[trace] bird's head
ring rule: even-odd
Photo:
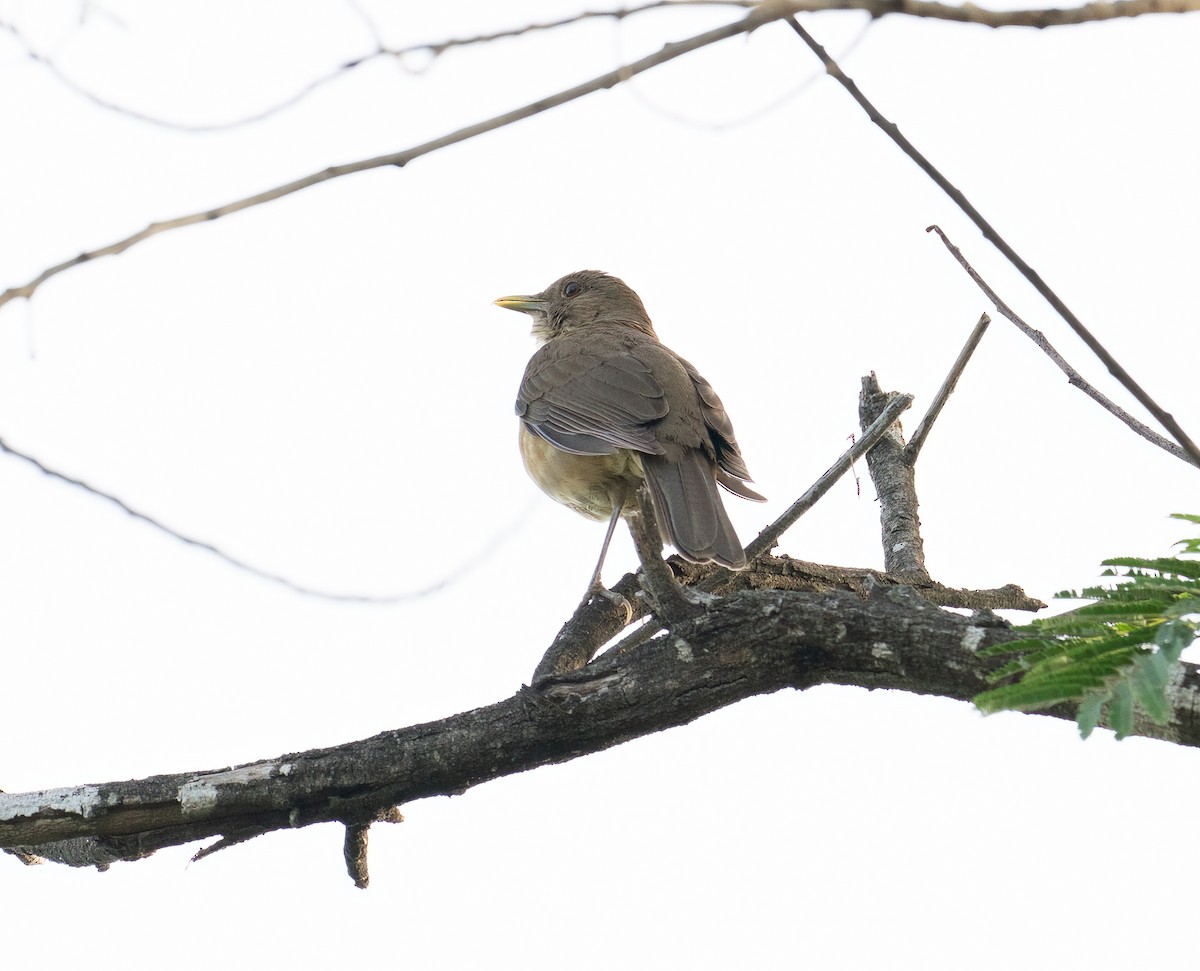
[[[532,333],[539,343],[600,323],[629,326],[656,337],[651,322],[638,295],[621,280],[600,271],[582,270],[564,276],[538,294],[506,296],[493,301],[497,306],[530,314],[533,321]]]

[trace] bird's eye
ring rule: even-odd
[[[581,284],[577,281],[571,280],[564,285],[563,290],[563,295],[570,297],[579,293],[582,288]]]

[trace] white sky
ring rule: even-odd
[[[939,222],[1001,294],[1102,389],[1130,404],[1081,344],[834,82],[821,77],[807,48],[780,24],[673,63],[634,82],[396,169],[345,178],[227,219],[167,235],[63,275],[0,314],[0,436],[51,465],[261,567],[323,589],[380,594],[419,589],[488,558],[443,592],[394,607],[363,607],[308,599],[241,573],[11,459],[0,460],[1,788],[14,791],[212,768],[365,736],[503,699],[525,681],[586,582],[603,529],[543,499],[520,468],[511,399],[532,346],[524,320],[489,303],[585,266],[610,270],[640,291],[664,341],[697,364],[724,398],[767,508],[730,500],[731,516],[748,540],[847,447],[862,373],[917,396],[910,430],[987,302],[924,227]],[[984,719],[963,703],[824,687],[752,700],[691,725],[595,756],[405,807],[406,824],[372,830],[370,891],[356,891],[344,875],[338,826],[271,835],[189,866],[193,845],[100,874],[0,860],[5,966],[63,966],[111,951],[124,967],[314,967],[374,960],[409,967],[974,968],[1151,966],[1192,953],[1194,849],[1177,823],[1200,798],[1196,753],[1142,740],[1079,742],[1070,724],[1013,715]],[[1200,19],[1172,17],[1042,31],[1003,31],[891,17],[872,26],[844,62],[868,96],[956,182],[1192,436],[1200,436],[1195,295]],[[173,131],[99,109],[68,90],[1,32],[0,288],[159,219],[226,202],[333,164],[399,150],[575,83],[737,14],[677,10],[452,51],[418,74],[375,60],[262,123],[206,135]],[[928,563],[938,580],[967,587],[1020,583],[1036,597],[1092,582],[1105,555],[1162,554],[1189,531],[1166,514],[1199,510],[1196,472],[1135,437],[1075,390],[1026,339],[997,318],[923,452],[917,471]],[[0,12],[83,87],[132,109],[198,125],[250,115],[374,45],[365,21],[348,2],[102,2],[80,26],[76,3],[9,3]],[[874,491],[844,481],[784,539],[792,556],[846,565],[881,566]],[[359,4],[390,45],[442,40],[571,13],[572,4]],[[860,35],[861,15],[822,15],[806,22],[836,56]],[[622,534],[605,574],[615,580],[636,561]]]

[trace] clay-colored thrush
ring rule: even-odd
[[[743,549],[723,506],[717,484],[738,496],[763,502],[763,498],[744,484],[751,480],[720,398],[691,364],[660,343],[639,296],[622,281],[599,271],[580,271],[563,277],[538,294],[501,297],[494,304],[532,316],[532,334],[541,346],[528,362],[515,404],[520,423],[520,450],[528,473],[547,495],[590,519],[608,522],[608,531],[588,594],[598,587],[601,568],[617,519],[638,513],[639,487],[647,483],[662,537],[692,562],[713,561],[735,570],[747,565]]]

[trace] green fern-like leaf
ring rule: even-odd
[[[1108,705],[1108,721],[1119,741],[1132,733],[1133,727],[1134,705],[1133,695],[1127,680],[1118,680],[1112,688]]]
[[[1054,617],[1039,620],[1025,628],[1028,637],[982,651],[980,656],[1003,656],[1009,659],[988,678],[996,686],[976,696],[975,703],[985,714],[1001,710],[1035,711],[1066,703],[1078,703],[1077,721],[1082,738],[1087,738],[1098,725],[1106,722],[1120,740],[1132,733],[1138,713],[1161,725],[1171,718],[1172,710],[1167,692],[1171,674],[1183,650],[1200,635],[1200,560],[1181,557],[1200,554],[1200,538],[1181,541],[1182,554],[1175,557],[1116,557],[1105,561],[1103,575],[1115,578],[1116,583],[1057,594],[1061,599],[1085,599],[1091,602]],[[1200,515],[1175,515],[1179,519],[1200,525]]]
[[[1149,559],[1133,557],[1115,557],[1103,561],[1101,565],[1126,567],[1134,570],[1193,579],[1200,579],[1200,561],[1190,561],[1175,557],[1161,557]]]
[[[1058,679],[1041,679],[1033,683],[1023,682],[1006,685],[981,693],[974,698],[975,705],[987,715],[1001,710],[1038,711],[1061,703],[1073,701],[1087,691],[1099,687],[1093,679],[1076,676],[1069,676]]]
[[[1029,637],[997,644],[982,648],[977,652],[979,657],[992,657],[1013,654],[1024,654],[1047,646],[1052,643],[1050,639],[1043,637]]]
[[[1174,545],[1181,547],[1184,554],[1200,554],[1200,538],[1192,538],[1179,541]],[[1196,524],[1200,524],[1200,515],[1175,513],[1171,514],[1171,518],[1189,522]]]
[[[1082,738],[1087,739],[1100,722],[1104,704],[1107,698],[1107,692],[1095,691],[1086,694],[1080,702],[1077,717],[1077,724]]]

